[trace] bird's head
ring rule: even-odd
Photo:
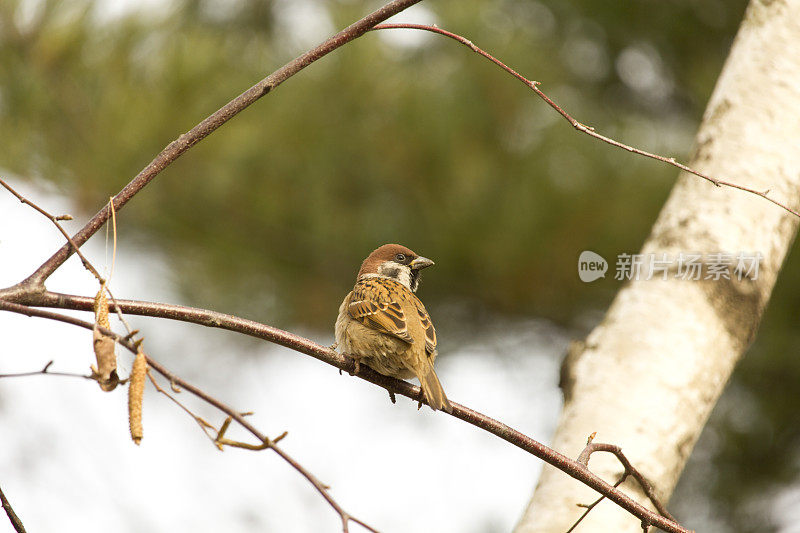
[[[406,247],[396,244],[386,244],[376,249],[364,260],[358,274],[358,278],[367,277],[383,277],[395,280],[415,292],[419,283],[421,269],[433,265],[433,261],[417,254]]]

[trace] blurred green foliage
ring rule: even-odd
[[[579,251],[589,248],[608,255],[637,249],[676,175],[673,169],[608,148],[577,134],[529,90],[456,42],[428,34],[419,46],[400,45],[372,33],[310,67],[196,147],[165,172],[121,214],[126,233],[137,232],[141,243],[168,251],[176,281],[194,303],[243,313],[274,322],[327,327],[362,258],[378,244],[397,241],[437,260],[437,268],[427,274],[426,301],[470,301],[507,313],[535,313],[566,321],[589,303],[602,306],[614,292],[614,283],[585,287],[573,273]],[[103,20],[96,5],[73,1],[48,3],[24,17],[10,3],[4,7],[2,121],[6,132],[0,165],[15,173],[52,179],[91,212],[122,186],[164,146],[231,98],[303,49],[293,36],[305,29],[280,23],[287,8],[257,10],[264,2],[242,2],[219,12],[215,2],[186,1],[168,9]],[[684,156],[740,15],[728,14],[728,25],[707,27],[689,2],[678,10],[650,2],[619,11],[622,21],[610,24],[612,4],[460,1],[430,3],[431,20],[465,35],[531,78],[580,120],[630,141],[648,140],[646,148]],[[630,87],[615,72],[616,59],[624,50],[656,73],[648,86]],[[321,3],[318,9],[331,27],[342,27],[368,9],[362,2]],[[704,56],[696,57],[676,34],[693,37]],[[707,83],[693,88],[693,70],[703,71]],[[685,19],[681,25],[667,24],[673,17]]]
[[[677,174],[672,168],[600,144],[576,132],[524,86],[454,41],[430,35],[402,43],[394,30],[367,35],[309,67],[188,152],[138,195],[119,217],[125,241],[164,255],[188,302],[274,323],[329,329],[361,259],[379,243],[400,242],[438,261],[423,281],[422,296],[432,309],[458,307],[477,320],[484,313],[544,316],[573,326],[590,311],[604,308],[620,285],[611,278],[589,285],[579,282],[574,266],[581,251],[589,248],[608,258],[638,250]],[[0,168],[23,176],[50,180],[88,212],[94,212],[169,142],[274,69],[374,7],[376,3],[352,1],[304,3],[243,0],[228,3],[194,0],[112,14],[107,4],[73,0],[11,1],[0,3]],[[580,121],[644,149],[686,159],[694,133],[745,8],[745,0],[671,1],[520,0],[423,2],[429,22],[460,33],[528,77],[542,82],[542,89]],[[754,512],[744,504],[782,483],[797,482],[799,430],[796,423],[799,337],[794,327],[800,278],[786,269],[760,337],[737,375],[737,387],[753,399],[754,422],[731,428],[725,412],[715,412],[710,428],[725,434],[714,453],[718,473],[694,484],[717,499],[720,519],[733,531],[769,531],[767,505]]]

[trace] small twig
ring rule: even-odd
[[[278,442],[288,435],[288,431],[285,431],[280,435],[274,439],[267,438],[261,444],[257,445],[232,440],[224,438],[225,435],[233,419],[232,417],[228,417],[222,425],[214,441],[220,451],[224,450],[224,446],[230,446],[254,451],[258,451],[273,447]]]
[[[587,508],[586,510],[566,532],[567,533],[573,532],[580,523],[588,514],[592,509],[605,499],[605,495],[601,495],[597,500],[590,504],[578,504],[578,506]],[[628,475],[623,474],[623,476],[612,486],[617,489],[624,481]]]
[[[206,436],[210,439],[213,444],[214,440],[214,436],[208,432],[211,430],[216,430],[215,426],[214,426],[198,415],[194,413],[180,401],[161,387],[159,385],[148,368],[147,375],[150,381],[158,392],[164,395],[168,398],[193,419],[203,431]]]
[[[673,522],[677,522],[658,498],[653,487],[640,471],[636,469],[624,454],[619,446],[611,444],[593,442],[596,433],[592,433],[588,439],[585,447],[577,458],[577,462],[581,464],[588,469],[588,463],[592,454],[596,452],[605,452],[613,454],[620,462],[624,469],[619,480],[615,483],[614,487],[621,485],[629,476],[635,479],[645,494],[660,514]],[[583,514],[566,533],[570,533],[591,510],[604,499],[605,495],[589,505],[581,505],[587,508]],[[652,523],[647,518],[642,518],[642,527],[645,533]]]
[[[160,386],[152,373],[148,370],[147,375],[150,381],[157,391],[166,396],[193,419],[203,431],[206,436],[222,451],[223,445],[227,445],[252,450],[262,450],[270,447],[288,435],[286,431],[274,439],[268,439],[260,445],[254,445],[226,439],[223,438],[233,418],[228,416],[219,430],[213,425],[200,416],[191,411],[188,407]],[[216,435],[209,433],[209,431],[215,431]],[[243,416],[252,413],[242,413]]]
[[[17,533],[26,533],[24,526],[4,494],[0,487],[0,502],[9,519],[9,520]]]
[[[0,378],[4,378],[25,377],[41,375],[62,376],[81,378],[91,380],[96,380],[93,376],[84,374],[64,372],[55,372],[48,370],[55,361],[51,360],[41,369],[37,371],[14,373],[0,374]]]
[[[79,257],[85,269],[92,273],[101,285],[105,284],[106,280],[100,274],[80,250],[78,246],[64,229],[59,221],[64,220],[72,220],[72,215],[63,215],[55,216],[50,213],[32,201],[24,197],[1,178],[0,179],[0,184],[6,189],[22,203],[29,206],[51,221],[68,242],[72,249]]]
[[[674,157],[667,157],[645,151],[626,144],[596,132],[595,128],[584,124],[578,121],[557,104],[540,89],[541,82],[528,79],[501,61],[477,46],[465,37],[431,25],[409,24],[378,24],[371,31],[387,29],[409,29],[427,31],[448,37],[466,46],[471,50],[487,59],[520,81],[533,91],[577,130],[601,141],[629,152],[666,163],[703,179],[718,187],[727,187],[737,189],[763,198],[777,206],[800,218],[800,212],[779,201],[768,196],[769,190],[763,191],[719,179],[694,169],[684,164],[677,162]]]
[[[597,452],[605,452],[613,454],[620,462],[625,470],[625,474],[634,478],[640,486],[645,494],[660,514],[670,520],[675,521],[675,519],[667,510],[658,498],[653,487],[643,474],[635,468],[624,454],[619,446],[613,444],[603,443],[588,443],[577,460],[588,467],[588,460],[592,453]]]
[[[135,335],[135,333],[125,319],[118,305],[116,305],[116,300],[108,285],[107,281],[92,264],[65,230],[59,222],[61,220],[72,220],[72,215],[63,215],[55,216],[50,213],[32,201],[24,197],[14,189],[0,177],[0,184],[5,188],[22,203],[31,207],[38,212],[51,221],[65,238],[74,251],[80,259],[85,269],[89,271],[105,289],[111,299],[118,317],[131,336]],[[116,222],[114,217],[114,257],[116,254]]]

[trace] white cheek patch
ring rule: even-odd
[[[397,279],[401,283],[406,287],[410,289],[411,280],[411,276],[410,269],[406,268],[400,268],[400,274]]]

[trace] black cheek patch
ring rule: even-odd
[[[396,279],[399,277],[400,271],[400,267],[392,266],[384,266],[382,269],[382,274],[389,277]]]

